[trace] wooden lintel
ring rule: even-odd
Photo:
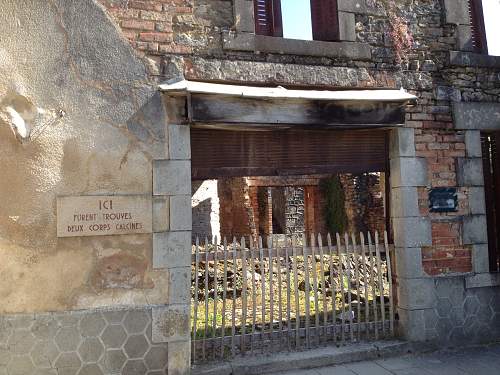
[[[404,104],[400,102],[351,101],[331,101],[296,99],[264,99],[244,98],[206,94],[193,94],[191,101],[192,119],[193,123],[232,124],[311,125],[316,126],[336,126],[357,128],[397,126],[404,123]]]

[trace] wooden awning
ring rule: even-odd
[[[299,128],[354,128],[358,129],[379,127],[402,126],[405,120],[405,106],[414,103],[417,98],[403,90],[291,90],[281,87],[260,87],[210,83],[182,80],[176,82],[161,84],[159,89],[174,100],[186,97],[187,121],[194,126],[237,130],[274,129]]]

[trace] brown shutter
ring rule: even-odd
[[[485,198],[488,203],[486,208],[487,224],[488,246],[489,256],[490,272],[496,272],[500,271],[500,230],[499,226],[500,222],[500,160],[498,152],[498,146],[500,143],[500,133],[497,132],[493,133],[481,133],[484,181]]]
[[[194,180],[211,178],[257,176],[300,175],[330,173],[343,173],[384,172],[387,167],[386,131],[380,130],[293,130],[271,131],[232,131],[192,128],[191,133],[192,167],[192,176]]]
[[[254,0],[255,29],[256,35],[261,35],[281,37],[283,36],[281,7],[281,0]]]
[[[469,8],[471,25],[472,31],[473,45],[476,52],[481,53],[487,53],[488,50],[487,45],[486,32],[485,28],[483,11],[482,6],[482,0],[469,0]]]
[[[311,15],[313,39],[323,41],[339,41],[339,30],[338,13],[337,0],[310,0],[311,6]]]

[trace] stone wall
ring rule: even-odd
[[[487,246],[484,196],[478,145],[479,129],[499,129],[497,106],[500,101],[500,61],[469,52],[465,0],[398,0],[399,14],[409,23],[414,42],[406,64],[395,64],[388,17],[380,1],[338,1],[351,33],[343,42],[328,44],[252,38],[251,21],[240,17],[251,0],[100,0],[107,13],[95,1],[5,1],[0,16],[0,101],[14,96],[17,103],[26,98],[45,114],[33,131],[31,141],[21,144],[4,121],[0,122],[0,196],[5,197],[0,207],[0,297],[0,312],[7,314],[56,311],[71,316],[71,310],[152,305],[152,341],[169,343],[169,375],[188,367],[189,350],[188,333],[172,330],[186,320],[189,309],[188,282],[191,230],[189,129],[169,113],[168,121],[154,83],[182,75],[191,79],[296,86],[342,88],[405,88],[419,97],[417,105],[407,108],[406,126],[391,133],[391,192],[400,321],[406,337],[415,340],[436,339],[431,327],[440,297],[448,296],[453,310],[463,307],[469,296],[482,302],[499,281],[489,274],[484,261]],[[103,194],[154,194],[155,234],[117,237],[57,239],[55,229],[55,199],[57,195]],[[453,185],[459,188],[459,212],[449,214],[428,213],[428,188]],[[479,312],[466,315],[480,320],[484,340],[495,337],[495,331],[483,329],[495,323],[499,313],[492,306],[489,317]],[[107,271],[134,276],[109,288]],[[465,327],[461,317],[446,320],[454,327]],[[117,268],[105,267],[111,261]]]
[[[185,345],[187,339],[189,293],[190,215],[190,179],[182,181],[183,173],[175,173],[175,181],[182,185],[183,191],[174,191],[172,178],[167,177],[162,190],[152,186],[158,182],[159,172],[171,172],[171,165],[189,166],[189,135],[174,124],[168,126],[162,98],[157,89],[152,60],[134,50],[104,8],[94,0],[72,1],[7,1],[2,2],[0,56],[0,193],[0,275],[0,373],[21,374],[56,373],[90,373],[94,374],[129,373],[162,373],[168,360],[168,374],[185,373],[189,367],[189,345]],[[141,195],[151,198],[154,233],[113,236],[57,238],[56,200],[58,196],[78,196],[82,195]],[[110,345],[106,343],[106,326],[125,333],[122,342]],[[142,328],[127,327],[127,319],[137,309],[147,322]],[[97,310],[121,309],[123,321],[110,321]],[[103,331],[88,333],[87,325],[102,323]],[[12,105],[22,120],[12,115]],[[182,256],[170,253],[179,248]],[[172,241],[165,247],[165,237]],[[169,164],[162,161],[176,159]]]
[[[154,83],[149,80],[144,61],[138,57],[102,8],[91,0],[69,4],[65,1],[39,2],[3,1],[0,27],[3,37],[0,46],[0,100],[3,112],[12,97],[25,98],[37,108],[38,115],[34,120],[20,109],[31,129],[31,137],[18,141],[4,117],[0,122],[0,197],[0,271],[2,275],[0,313],[25,313],[74,310],[123,305],[164,304],[168,296],[168,273],[154,269],[151,258],[152,234],[90,237],[56,238],[56,196],[107,194],[111,195],[152,194],[152,158],[161,157],[164,152],[165,134],[165,113]],[[33,11],[37,14],[37,21],[32,20]]]
[[[155,344],[152,339],[151,316],[151,308],[142,309],[79,311],[68,313],[47,313],[23,315],[3,315],[0,319],[0,367],[5,373],[22,375],[35,374],[121,374],[127,375],[148,374],[164,374],[167,367],[167,344]]]
[[[423,339],[418,322],[433,304],[421,304],[413,290],[421,288],[432,295],[434,276],[488,279],[484,259],[486,250],[484,206],[484,197],[480,175],[479,155],[474,142],[481,127],[473,125],[488,113],[492,114],[485,123],[490,129],[499,127],[491,110],[470,111],[463,105],[469,102],[491,103],[500,101],[500,62],[496,59],[471,53],[471,42],[466,0],[437,0],[397,1],[397,13],[408,24],[413,37],[413,46],[407,53],[408,63],[395,64],[393,47],[389,35],[391,29],[383,2],[367,1],[339,1],[344,30],[343,42],[325,45],[313,42],[296,42],[257,38],[252,33],[251,0],[155,1],[103,1],[114,16],[133,46],[142,51],[152,60],[152,71],[159,77],[167,79],[181,74],[190,79],[317,87],[354,88],[406,88],[419,97],[417,105],[407,108],[406,127],[391,134],[391,178],[392,216],[399,283],[400,322],[408,328],[405,334],[412,339]],[[450,214],[428,213],[428,189],[439,186],[458,186],[460,211]],[[456,125],[463,114],[470,120],[462,127]]]
[[[285,235],[302,235],[305,231],[305,211],[306,199],[304,189],[303,187],[285,187],[285,212],[286,231]]]
[[[339,175],[345,196],[345,207],[348,224],[347,231],[351,233],[357,233],[361,232],[365,233],[369,232],[373,234],[377,230],[381,235],[386,229],[386,215],[384,201],[385,191],[381,190],[381,173],[369,173],[360,175],[346,174]]]

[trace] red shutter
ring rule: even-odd
[[[471,25],[472,31],[473,45],[476,52],[481,53],[487,53],[488,49],[487,47],[486,32],[485,28],[483,11],[482,6],[482,0],[469,0],[469,8]]]
[[[255,28],[256,34],[261,35],[283,37],[281,8],[281,0],[254,0]]]
[[[310,0],[311,6],[311,15],[313,39],[323,41],[339,41],[339,32],[338,11],[337,0]]]

